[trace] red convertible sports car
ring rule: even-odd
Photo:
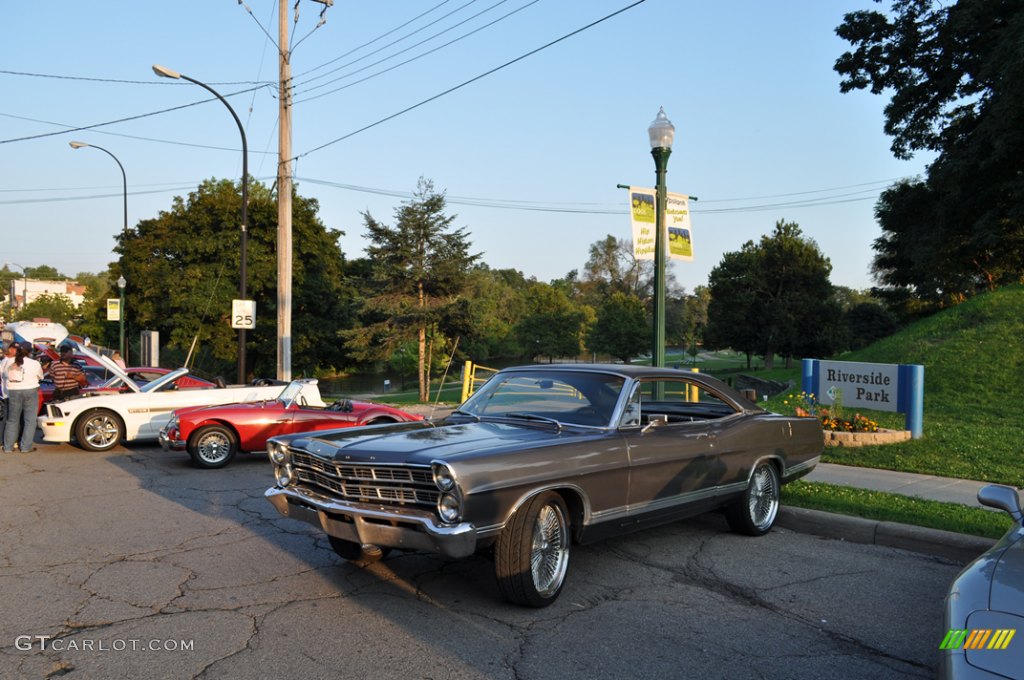
[[[336,429],[358,426],[417,421],[424,418],[386,405],[343,399],[326,406],[322,400],[315,379],[292,380],[275,400],[214,406],[177,409],[159,434],[159,441],[165,450],[187,450],[194,464],[201,468],[218,468],[226,466],[238,451],[264,452],[269,436]]]

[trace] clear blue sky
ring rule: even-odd
[[[668,170],[668,190],[700,197],[693,207],[695,261],[671,264],[678,281],[689,290],[703,283],[723,254],[767,233],[779,218],[797,222],[833,262],[832,283],[859,288],[870,286],[871,242],[881,234],[872,215],[877,194],[896,178],[920,174],[929,159],[895,160],[882,129],[885,97],[840,93],[833,62],[848,46],[833,33],[844,12],[880,6],[868,0],[713,3],[651,0],[421,107],[326,147],[320,147],[484,73],[631,4],[630,0],[337,1],[315,31],[321,4],[301,0],[292,63],[296,83],[293,142],[299,193],[319,199],[323,223],[346,233],[340,244],[350,259],[364,255],[362,210],[392,224],[394,208],[406,197],[423,175],[448,192],[450,209],[489,265],[549,281],[585,264],[589,245],[607,235],[630,236],[625,194],[616,183],[653,186],[655,173],[645,130],[662,105],[677,129]],[[150,68],[156,62],[212,85],[225,95],[277,77],[276,50],[265,32],[277,37],[277,9],[273,0],[179,0],[169,4],[118,0],[109,2],[14,3],[5,8],[5,37],[0,48],[0,223],[3,235],[0,262],[53,266],[66,274],[103,271],[113,259],[113,238],[122,225],[121,175],[114,161],[96,149],[71,150],[71,139],[99,145],[114,153],[127,169],[129,224],[156,216],[205,178],[241,175],[239,134],[225,107],[216,101],[117,124],[19,141],[7,141],[143,115],[208,98],[197,85],[157,78]],[[274,87],[229,98],[247,128],[250,173],[270,185],[276,170],[277,104]],[[516,10],[521,10],[447,47],[380,75],[373,75]],[[368,46],[360,47],[435,7],[430,13]],[[420,45],[411,46],[466,19],[466,23]],[[483,199],[502,208],[465,204],[462,199]]]

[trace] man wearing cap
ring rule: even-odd
[[[59,401],[80,394],[80,386],[88,381],[83,371],[73,362],[73,349],[68,346],[63,346],[60,351],[60,360],[51,363],[48,372],[50,377],[54,384],[54,392],[53,401]]]

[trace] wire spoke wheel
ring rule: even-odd
[[[531,559],[531,572],[534,584],[539,594],[546,597],[561,584],[568,564],[568,549],[567,522],[560,508],[553,505],[546,505],[541,510],[534,525]]]
[[[197,467],[210,469],[224,467],[232,460],[238,449],[238,438],[232,430],[222,425],[217,424],[203,427],[196,431],[190,438],[187,446],[189,454],[193,462]]]
[[[771,462],[764,462],[755,467],[743,496],[726,508],[726,517],[731,528],[736,532],[754,536],[759,536],[768,532],[773,526],[778,513],[780,494],[780,484],[777,470]]]
[[[502,596],[511,603],[535,607],[546,607],[557,599],[566,581],[572,538],[571,526],[565,501],[557,492],[544,492],[528,500],[510,519],[495,544],[495,573]]]
[[[779,488],[777,479],[772,469],[767,466],[760,466],[752,478],[752,491],[749,495],[749,511],[752,522],[759,528],[769,528],[774,521],[779,505]]]

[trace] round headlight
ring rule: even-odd
[[[269,459],[273,464],[280,465],[285,462],[287,449],[283,444],[273,441],[268,441],[267,447]]]
[[[454,487],[455,483],[454,475],[451,470],[445,463],[435,462],[432,465],[432,472],[435,485],[443,492],[449,491]]]
[[[179,418],[176,416],[172,416],[169,420],[166,426],[168,430],[174,429],[178,429],[179,425]]]
[[[277,485],[283,488],[295,483],[295,476],[291,466],[287,465],[278,469],[277,474]]]
[[[461,504],[458,498],[452,494],[442,494],[438,501],[437,507],[439,515],[443,522],[448,523],[453,523],[459,521],[461,514]]]

